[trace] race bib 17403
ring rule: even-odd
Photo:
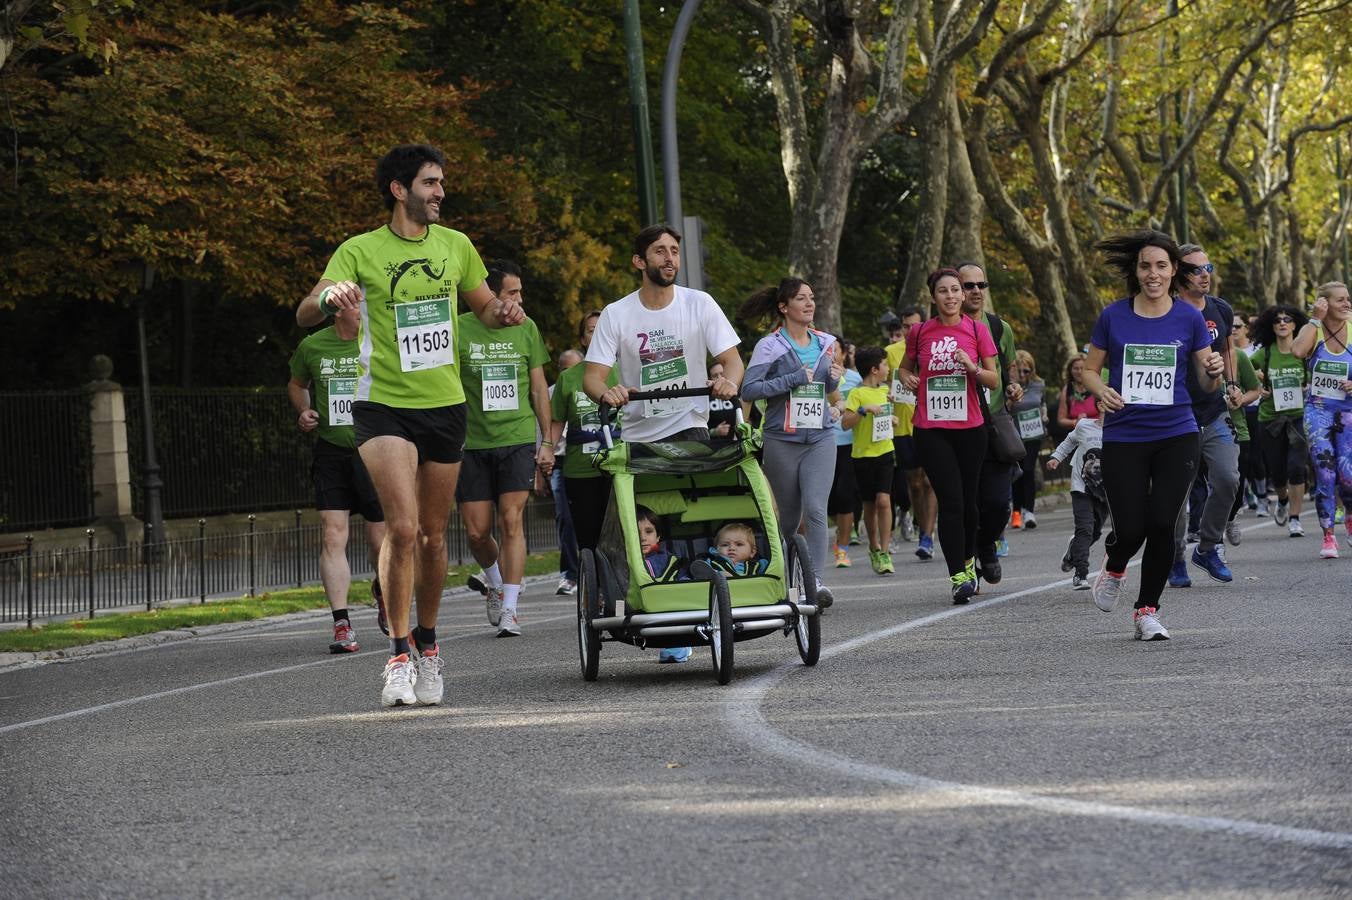
[[[1174,404],[1174,383],[1176,371],[1178,348],[1172,345],[1128,344],[1124,348],[1122,384],[1122,399],[1128,404],[1155,405],[1167,406]]]

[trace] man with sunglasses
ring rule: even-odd
[[[1233,581],[1233,575],[1223,555],[1221,544],[1239,483],[1239,461],[1240,449],[1227,398],[1229,394],[1239,392],[1233,348],[1230,339],[1236,314],[1225,300],[1211,295],[1214,267],[1200,244],[1185,244],[1180,247],[1183,280],[1186,285],[1178,299],[1201,311],[1212,339],[1211,348],[1224,358],[1224,382],[1217,391],[1205,391],[1193,373],[1189,371],[1186,383],[1201,436],[1201,461],[1196,478],[1199,482],[1205,477],[1205,486],[1195,483],[1190,502],[1202,504],[1198,543],[1191,556],[1192,563],[1201,568],[1215,581],[1226,583]],[[1180,511],[1175,529],[1175,561],[1168,583],[1175,587],[1191,586],[1184,555],[1188,510],[1186,505]]]
[[[996,545],[1003,540],[1003,532],[1010,518],[1013,480],[1018,469],[1017,464],[1002,463],[994,460],[990,446],[980,471],[978,491],[978,522],[977,547],[978,573],[981,579],[993,585],[1003,578]],[[993,312],[986,311],[989,305],[988,280],[983,266],[975,262],[963,262],[958,268],[963,294],[963,313],[988,327],[997,346],[999,386],[988,393],[988,403],[992,414],[1001,411],[1007,399],[1016,403],[1023,395],[1022,387],[1010,376],[1016,351],[1012,329]]]

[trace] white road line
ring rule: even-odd
[[[1115,819],[1136,824],[1165,826],[1199,832],[1218,833],[1319,848],[1352,849],[1352,834],[1293,827],[1251,821],[1163,812],[1097,802],[1065,799],[1003,789],[945,781],[897,769],[862,762],[808,745],[783,735],[767,722],[761,709],[769,690],[791,673],[804,671],[800,663],[784,663],[771,671],[736,686],[725,703],[725,717],[730,728],[751,748],[767,751],[795,763],[805,763],[852,777],[918,790],[948,793],[962,803],[1029,808],[1044,812]],[[860,636],[823,650],[821,659],[831,658],[921,627],[1068,585],[1070,579],[1064,579],[962,607],[955,607]],[[1243,530],[1262,528],[1272,523],[1262,523]]]
[[[198,691],[295,671],[347,659],[363,657],[388,652],[383,649],[338,656],[257,672],[244,674],[208,682],[183,686],[163,691],[138,696],[8,725],[0,726],[0,734],[3,734],[146,702]],[[477,636],[477,633],[439,637],[439,643],[447,643]],[[575,618],[574,614],[532,620],[532,625]]]

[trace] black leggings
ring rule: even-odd
[[[579,551],[583,549],[596,549],[611,494],[611,477],[607,473],[598,477],[588,478],[564,477],[565,489]]]
[[[987,429],[983,426],[961,429],[915,428],[914,439],[919,460],[934,490],[937,502],[939,540],[950,576],[963,571],[967,560],[975,557],[978,522],[978,479],[987,446]]]
[[[1140,442],[1104,441],[1102,451],[1102,475],[1114,529],[1105,542],[1107,552],[1106,569],[1114,573],[1124,573],[1128,563],[1144,543],[1139,594],[1135,607],[1158,607],[1174,557],[1174,526],[1197,470],[1200,452],[1200,434],[1195,433],[1161,440]]]
[[[1025,456],[1019,464],[1020,472],[1014,484],[1014,501],[1015,509],[1033,511],[1035,507],[1036,493],[1036,471],[1040,461],[1039,455],[1043,442],[1042,438],[1024,441]]]
[[[1280,415],[1274,419],[1258,425],[1263,432],[1262,445],[1269,487],[1273,491],[1291,485],[1303,488],[1306,481],[1306,472],[1309,448],[1305,433],[1303,419]]]

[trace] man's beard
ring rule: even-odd
[[[439,221],[439,212],[433,213],[429,210],[427,201],[410,192],[406,205],[406,209],[410,219],[421,225],[428,225]]]
[[[679,270],[674,270],[671,278],[667,278],[662,272],[662,267],[649,265],[645,270],[648,280],[658,287],[663,288],[670,286],[675,283],[675,272]]]

